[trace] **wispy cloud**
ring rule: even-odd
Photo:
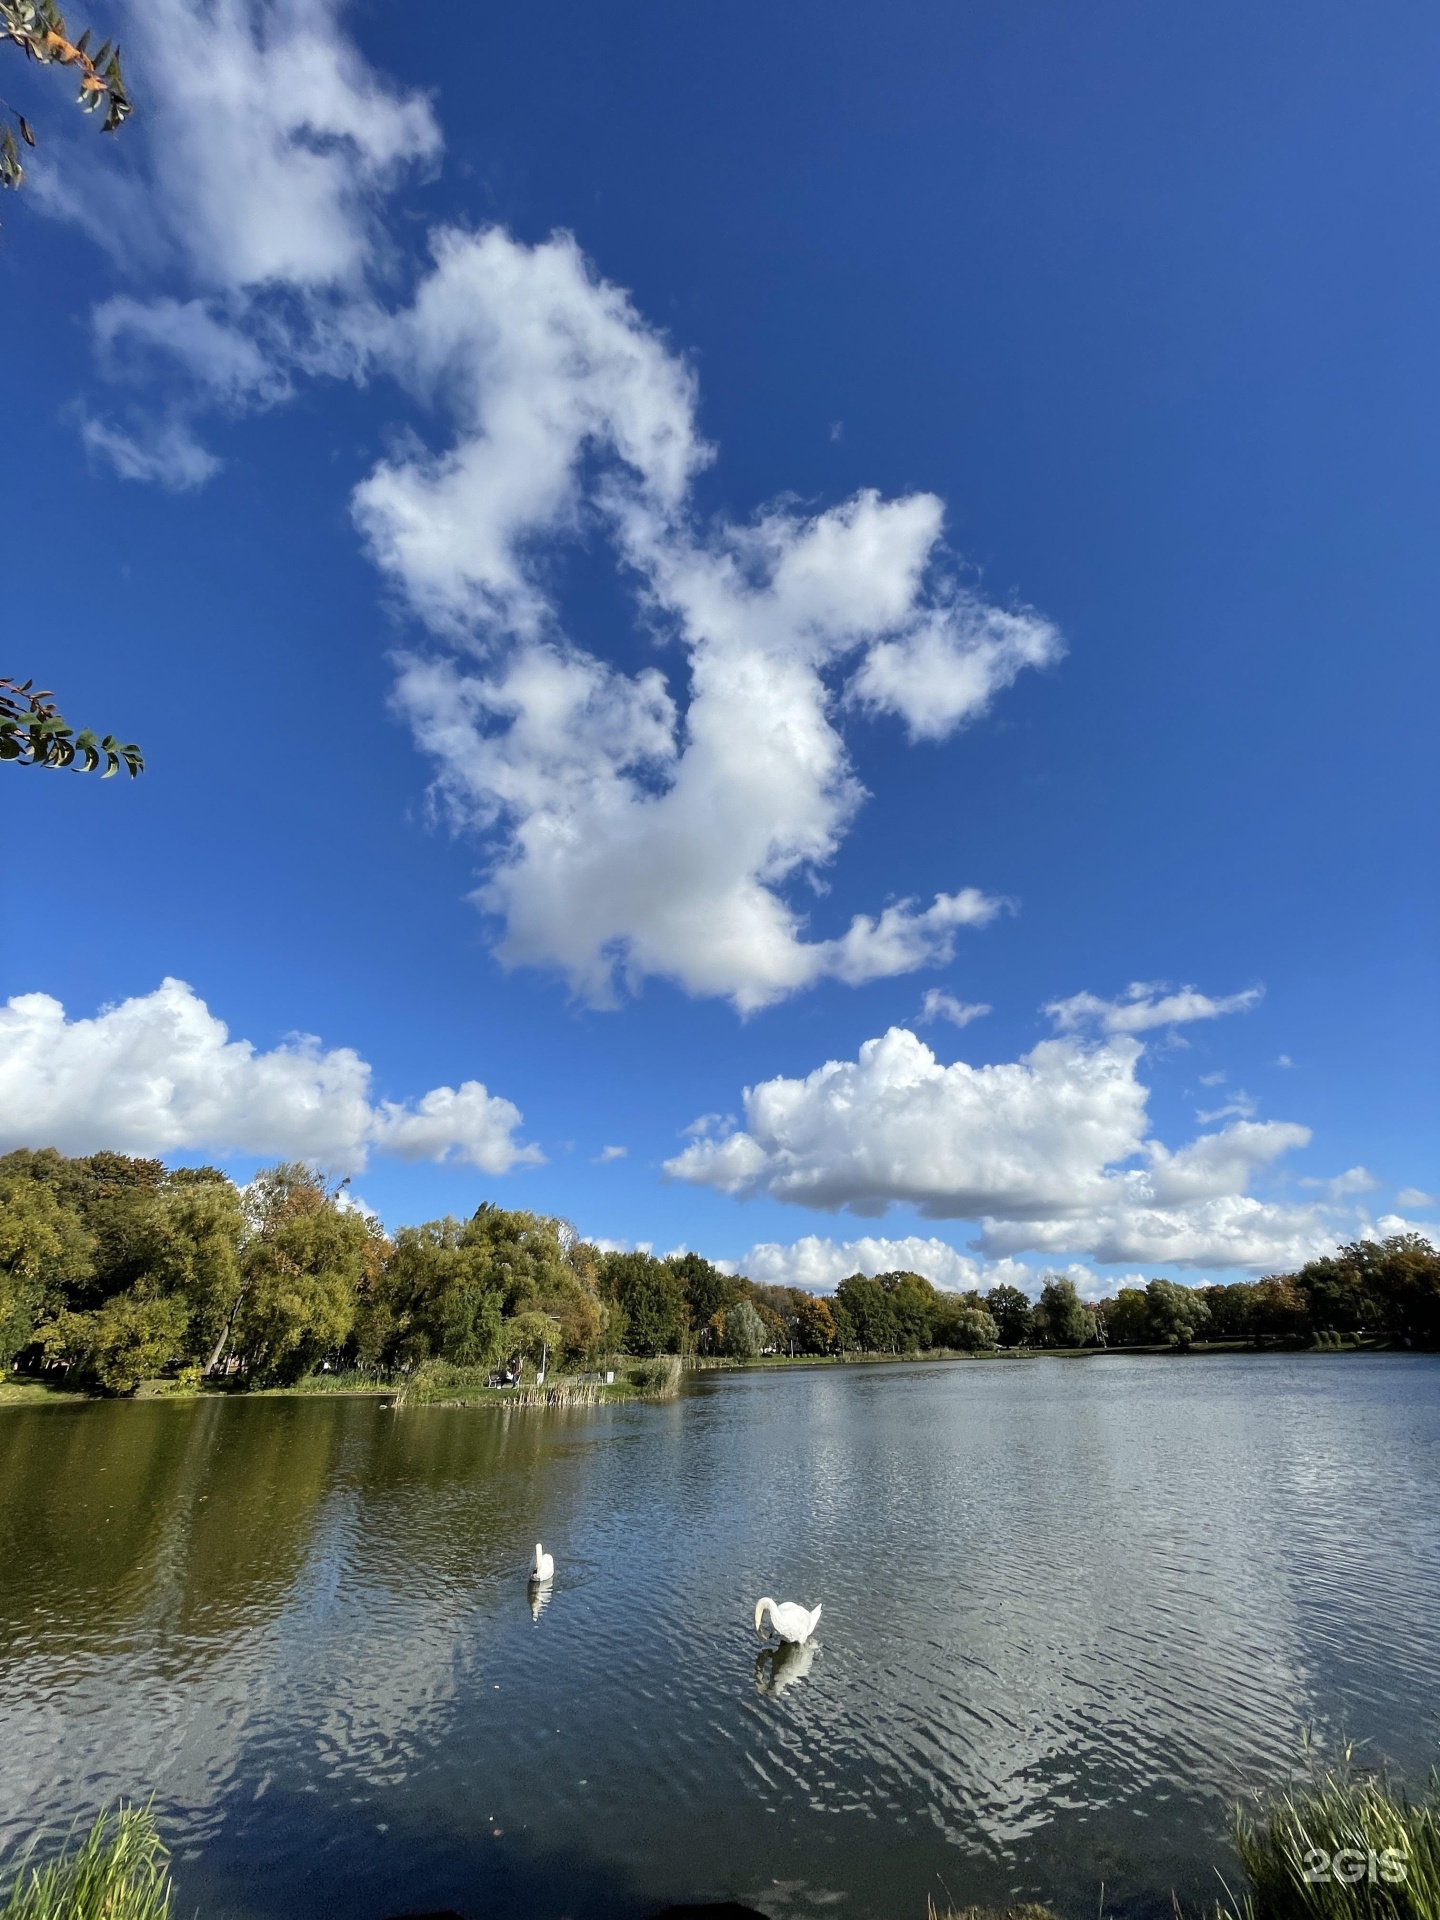
[[[1357,1165],[1336,1176],[1324,1179],[1308,1177],[1302,1178],[1298,1183],[1303,1187],[1323,1191],[1332,1202],[1339,1202],[1360,1194],[1376,1190],[1381,1184],[1366,1168]]]
[[[929,1024],[941,1018],[959,1028],[963,1028],[972,1022],[991,1013],[993,1008],[987,1003],[965,1003],[939,989],[931,988],[925,993],[919,1017],[920,1024]]]
[[[1062,1033],[1093,1025],[1110,1034],[1134,1033],[1251,1011],[1264,995],[1259,987],[1220,997],[1208,996],[1189,986],[1171,990],[1164,982],[1135,982],[1117,999],[1110,1002],[1086,991],[1049,1004],[1046,1009]]]

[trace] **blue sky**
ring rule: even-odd
[[[113,142],[74,116],[59,80],[12,63],[10,91],[42,135],[32,180],[6,203],[0,269],[20,351],[1,370],[14,510],[6,544],[11,670],[38,675],[73,717],[141,740],[150,768],[137,783],[4,773],[11,887],[0,952],[3,1144],[113,1145],[247,1170],[284,1153],[330,1165],[392,1224],[497,1200],[565,1213],[590,1235],[702,1252],[827,1286],[854,1265],[917,1265],[952,1283],[1056,1266],[1103,1290],[1135,1271],[1198,1278],[1273,1269],[1373,1224],[1436,1218],[1435,659],[1440,143],[1431,100],[1440,36],[1433,9],[978,6],[446,9],[418,36],[371,7],[231,4],[211,18],[168,0],[118,25],[140,112]]]

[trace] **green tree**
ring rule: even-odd
[[[1209,1330],[1213,1338],[1244,1338],[1252,1332],[1254,1286],[1242,1282],[1225,1285],[1209,1285],[1200,1290],[1210,1317]]]
[[[728,1356],[741,1360],[752,1360],[759,1357],[766,1343],[766,1330],[759,1311],[750,1300],[742,1298],[724,1310],[724,1350]]]
[[[667,1258],[666,1264],[679,1278],[683,1290],[690,1326],[704,1328],[715,1314],[729,1307],[741,1295],[741,1284],[735,1277],[722,1273],[708,1260],[695,1252]]]
[[[1254,1284],[1251,1290],[1250,1330],[1254,1336],[1289,1340],[1305,1338],[1311,1331],[1309,1301],[1290,1276],[1269,1276]]]
[[[1409,1233],[1377,1241],[1362,1240],[1342,1246],[1335,1256],[1310,1262],[1292,1277],[1295,1290],[1305,1299],[1312,1328],[1349,1333],[1372,1328],[1423,1345],[1440,1344],[1440,1255],[1423,1237]]]
[[[836,1308],[844,1315],[844,1324],[850,1343],[863,1351],[893,1351],[898,1343],[897,1329],[891,1314],[889,1298],[879,1280],[857,1273],[840,1282],[835,1293]]]
[[[936,1346],[959,1351],[993,1350],[999,1343],[999,1330],[994,1319],[975,1295],[942,1294],[937,1297],[937,1309],[933,1325],[933,1341]]]
[[[51,1185],[19,1171],[5,1172],[14,1155],[0,1162],[0,1369],[34,1341],[38,1323],[48,1306],[51,1313],[62,1310],[67,1289],[84,1280],[91,1270],[92,1244],[73,1209],[63,1206]]]
[[[209,1168],[171,1172],[152,1204],[147,1223],[146,1269],[145,1282],[156,1295],[174,1295],[185,1304],[184,1359],[206,1368],[238,1305],[244,1284],[243,1251],[247,1227],[240,1193],[226,1177]]]
[[[1083,1346],[1095,1340],[1095,1318],[1079,1299],[1074,1283],[1065,1277],[1052,1274],[1045,1278],[1036,1317],[1042,1327],[1046,1344],[1055,1347],[1070,1348]]]
[[[1209,1311],[1205,1299],[1198,1290],[1161,1279],[1154,1279],[1146,1286],[1145,1293],[1148,1321],[1152,1339],[1181,1348],[1187,1348],[1198,1333],[1209,1325]]]
[[[1122,1288],[1113,1302],[1106,1303],[1105,1324],[1108,1344],[1118,1346],[1135,1346],[1147,1344],[1153,1337],[1147,1293],[1140,1288]]]
[[[1003,1283],[991,1288],[985,1299],[985,1307],[997,1329],[1000,1344],[1007,1346],[1020,1346],[1028,1344],[1034,1336],[1033,1309],[1028,1298],[1019,1288]]]
[[[670,1264],[643,1252],[603,1254],[600,1261],[601,1294],[616,1305],[624,1315],[628,1350],[636,1354],[650,1356],[681,1351],[689,1326],[683,1280]]]
[[[320,1176],[305,1166],[291,1163],[259,1173],[246,1194],[253,1229],[245,1255],[245,1276],[229,1336],[250,1377],[263,1383],[295,1380],[345,1344],[354,1326],[369,1229],[360,1213],[342,1210]]]
[[[820,1355],[831,1351],[838,1345],[838,1334],[833,1313],[828,1302],[822,1298],[808,1294],[802,1296],[796,1315],[796,1345],[801,1353]]]
[[[183,1295],[158,1293],[144,1286],[129,1289],[107,1300],[101,1307],[87,1312],[62,1311],[42,1329],[39,1342],[47,1358],[86,1383],[116,1395],[132,1394],[146,1379],[153,1378],[185,1358],[189,1311]]]
[[[924,1277],[909,1271],[902,1270],[877,1276],[877,1282],[885,1292],[895,1344],[903,1351],[915,1351],[929,1348],[934,1342],[934,1326],[940,1303],[935,1288]]]

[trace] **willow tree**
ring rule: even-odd
[[[86,113],[100,113],[103,132],[114,133],[133,110],[122,73],[119,46],[107,41],[92,53],[88,28],[74,40],[54,0],[0,0],[0,40],[16,45],[30,62],[66,69],[78,85],[78,104]],[[124,766],[132,778],[144,770],[143,757],[135,743],[121,743],[111,734],[100,738],[88,727],[77,732],[56,708],[52,693],[0,677],[0,760],[26,765],[91,772],[103,764],[107,778]],[[25,178],[20,146],[36,147],[33,126],[19,111],[0,100],[4,118],[0,136],[0,187],[18,188]]]

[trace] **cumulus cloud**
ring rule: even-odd
[[[110,299],[95,314],[96,346],[112,378],[167,381],[158,414],[87,421],[86,444],[123,476],[183,488],[204,484],[219,464],[194,431],[201,401],[224,412],[275,404],[305,375],[391,376],[431,428],[426,442],[412,429],[354,490],[353,519],[378,568],[430,638],[401,662],[395,702],[436,767],[435,797],[455,825],[485,836],[490,862],[476,903],[496,921],[499,960],[558,971],[580,998],[606,1005],[650,975],[752,1011],[827,978],[855,985],[950,960],[958,930],[985,925],[1003,904],[968,886],[886,901],[817,929],[796,899],[834,858],[864,798],[839,723],[849,715],[898,715],[913,740],[938,741],[977,716],[1024,671],[1060,657],[1057,629],[1034,610],[988,602],[947,561],[942,501],[923,491],[888,501],[869,489],[819,512],[774,506],[745,521],[702,519],[693,482],[714,456],[699,430],[694,372],[620,289],[599,277],[567,234],[526,246],[502,230],[438,229],[406,299],[377,218],[381,200],[407,169],[431,163],[441,144],[428,101],[384,83],[345,36],[334,0],[222,0],[202,13],[198,0],[158,0],[131,23],[146,62],[153,136],[127,220],[157,229],[187,279],[188,298]],[[575,542],[608,553],[647,639],[668,650],[639,671],[622,672],[565,633],[554,589],[556,552]]]
[[[1050,1003],[1046,1009],[1062,1032],[1072,1032],[1092,1025],[1109,1034],[1129,1034],[1249,1011],[1263,998],[1263,989],[1256,988],[1215,999],[1189,987],[1171,990],[1163,983],[1134,982],[1118,1000],[1108,1001],[1086,992]]]
[[[1361,1230],[1364,1237],[1378,1239],[1411,1234],[1417,1235],[1440,1251],[1440,1229],[1432,1222],[1418,1221],[1392,1213],[1382,1215],[1377,1219],[1362,1218]]]
[[[920,1022],[927,1024],[942,1018],[960,1029],[992,1012],[993,1008],[987,1003],[965,1003],[937,988],[931,988],[925,993],[919,1018]]]
[[[991,1261],[970,1257],[939,1238],[914,1235],[898,1237],[866,1236],[844,1241],[808,1234],[791,1243],[765,1242],[754,1245],[741,1258],[715,1262],[722,1271],[746,1275],[758,1283],[791,1286],[822,1294],[832,1293],[842,1280],[858,1272],[868,1276],[902,1270],[920,1274],[941,1289],[954,1292],[987,1291],[1000,1284],[1012,1285],[1037,1299],[1046,1278],[1054,1271],[1073,1281],[1082,1299],[1100,1299],[1121,1286],[1145,1284],[1139,1273],[1106,1279],[1082,1263],[1073,1262],[1041,1272],[1009,1257]]]
[[[1125,1031],[1044,1040],[1018,1061],[981,1066],[941,1063],[924,1041],[902,1027],[863,1044],[854,1060],[831,1060],[802,1079],[778,1077],[745,1090],[743,1126],[701,1125],[686,1148],[665,1164],[668,1175],[741,1197],[761,1194],[795,1204],[879,1218],[893,1205],[910,1205],[927,1218],[979,1221],[972,1249],[989,1260],[1034,1253],[1088,1255],[1105,1263],[1140,1261],[1191,1267],[1267,1269],[1297,1263],[1334,1244],[1335,1234],[1323,1208],[1266,1202],[1248,1192],[1258,1175],[1311,1138],[1300,1124],[1239,1118],[1174,1150],[1150,1135],[1146,1088],[1137,1074],[1144,1044]]]
[[[935,1237],[862,1237],[844,1242],[809,1234],[788,1245],[775,1242],[758,1243],[737,1260],[715,1262],[724,1271],[744,1274],[756,1282],[799,1287],[811,1292],[831,1293],[842,1280],[858,1272],[868,1275],[903,1270],[917,1273],[949,1291],[966,1291],[1007,1281],[1025,1286],[1033,1282],[1033,1273],[1013,1261],[987,1266]]]
[[[1002,906],[973,888],[891,903],[817,940],[785,890],[832,860],[863,798],[834,718],[846,684],[857,705],[881,706],[881,682],[864,677],[879,648],[906,643],[949,647],[953,684],[924,730],[938,735],[980,712],[1022,667],[1057,657],[1059,638],[1039,617],[1014,612],[998,622],[938,570],[944,509],[930,494],[887,501],[870,491],[814,516],[773,509],[748,524],[698,525],[690,505],[693,478],[712,456],[696,430],[694,378],[620,291],[597,279],[567,236],[530,248],[497,231],[440,236],[433,272],[392,334],[393,364],[450,425],[446,447],[386,461],[355,491],[355,516],[377,561],[446,648],[405,660],[396,699],[439,769],[437,791],[453,820],[495,835],[492,874],[476,900],[501,921],[501,961],[559,968],[577,994],[599,1004],[651,974],[752,1011],[827,976],[854,984],[948,960],[957,928],[986,924]],[[589,529],[607,538],[657,636],[685,649],[689,697],[683,706],[658,667],[623,675],[564,637],[536,544]]]
[[[1396,1206],[1403,1208],[1424,1208],[1433,1207],[1436,1203],[1436,1196],[1413,1187],[1405,1187],[1396,1193]]]
[[[627,1157],[628,1149],[622,1145],[607,1145],[602,1148],[600,1153],[594,1157],[593,1163],[599,1165],[608,1164]]]
[[[495,1175],[544,1160],[539,1148],[514,1139],[523,1117],[515,1106],[475,1081],[433,1089],[413,1104],[371,1100],[371,1067],[350,1048],[323,1050],[318,1040],[304,1035],[264,1053],[230,1034],[185,982],[168,977],[158,989],[85,1019],[68,1019],[61,1002],[41,992],[15,996],[0,1011],[0,1147],[52,1145],[72,1154],[107,1148],[149,1156],[194,1151],[305,1159],[339,1172],[361,1170],[373,1151],[409,1160],[457,1161]]]

